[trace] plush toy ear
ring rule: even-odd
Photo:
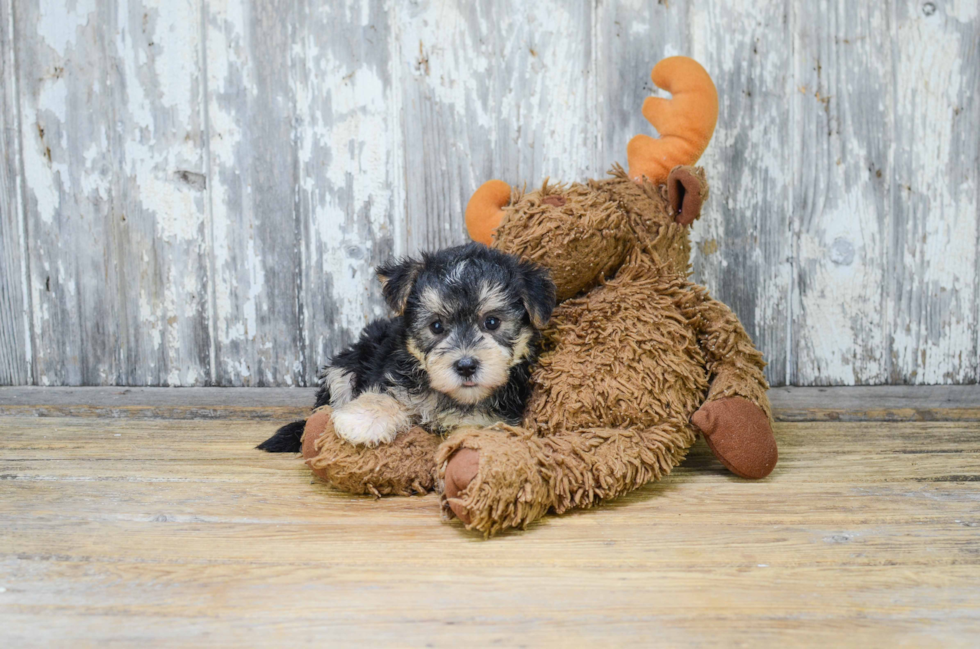
[[[521,291],[521,300],[535,328],[542,329],[549,321],[556,304],[556,288],[547,270],[531,262],[523,261],[518,264],[522,280]]]
[[[465,216],[466,226],[470,236],[474,240],[488,246],[492,244],[492,235],[502,221],[503,215],[502,208],[510,202],[511,196],[511,187],[505,182],[498,180],[491,180],[486,182],[477,189],[470,199],[466,209]]]
[[[678,166],[671,170],[667,180],[668,200],[676,222],[682,225],[689,225],[699,218],[702,206],[707,197],[708,188],[703,176],[703,171],[687,166]]]
[[[379,266],[376,271],[382,284],[382,293],[386,302],[391,310],[397,315],[401,315],[404,311],[411,291],[423,267],[423,262],[415,259],[407,258],[393,260]]]

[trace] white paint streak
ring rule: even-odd
[[[955,15],[960,21],[976,18],[976,3],[961,2],[939,7],[935,14],[924,19],[916,12],[897,24],[895,43],[899,43],[896,65],[904,73],[896,76],[896,121],[904,147],[895,154],[903,162],[897,169],[914,171],[898,180],[903,206],[907,206],[903,249],[894,252],[900,255],[898,267],[903,270],[902,295],[896,295],[893,353],[896,370],[907,380],[918,383],[940,383],[976,380],[977,360],[974,355],[977,326],[974,288],[977,282],[976,251],[979,207],[974,142],[972,160],[974,168],[956,163],[956,149],[964,146],[963,112],[977,97],[976,69],[972,69],[972,80],[961,67],[964,49],[958,30],[950,28],[942,14]]]
[[[96,11],[96,0],[76,0],[70,3],[66,0],[49,0],[39,4],[39,18],[37,26],[37,32],[40,37],[61,56],[67,55],[68,46],[75,43],[78,28],[87,26],[91,18],[91,14]]]

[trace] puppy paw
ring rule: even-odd
[[[364,393],[345,405],[333,411],[332,419],[336,433],[339,437],[355,445],[375,446],[393,441],[398,433],[409,428],[411,424],[409,416],[403,405],[390,396],[376,393]]]

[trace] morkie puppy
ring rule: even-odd
[[[350,443],[373,446],[392,441],[401,432],[416,424],[440,435],[462,426],[487,426],[499,422],[519,424],[530,392],[530,366],[536,357],[540,330],[547,322],[555,305],[555,287],[544,268],[475,243],[381,265],[378,269],[383,295],[395,318],[374,320],[365,328],[356,344],[337,354],[319,374],[320,386],[314,408],[330,404],[335,432]],[[271,452],[299,452],[305,421],[297,421],[280,428],[275,435],[256,447]]]

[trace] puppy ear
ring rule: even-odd
[[[400,316],[404,311],[411,291],[423,267],[423,261],[410,258],[392,260],[379,266],[376,271],[382,284],[382,294],[390,309]]]
[[[518,265],[521,276],[521,300],[530,317],[531,322],[536,328],[541,329],[547,324],[556,305],[556,288],[547,270],[531,262],[523,261]]]

